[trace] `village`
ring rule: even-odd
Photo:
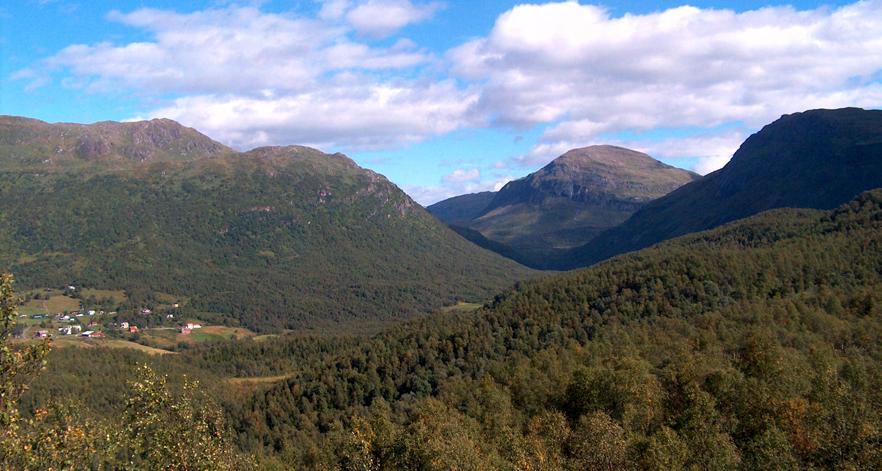
[[[118,291],[80,288],[74,285],[67,285],[62,288],[42,288],[24,293],[19,306],[19,317],[13,332],[18,341],[52,338],[60,346],[129,346],[133,348],[151,348],[163,351],[173,351],[191,344],[211,340],[254,335],[245,329],[206,324],[185,307],[186,300],[160,293],[153,296],[153,302],[135,306],[124,291]]]

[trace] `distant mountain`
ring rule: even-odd
[[[467,225],[469,221],[481,215],[491,202],[496,195],[496,192],[488,191],[462,195],[453,197],[434,204],[427,207],[428,211],[445,223],[452,225]]]
[[[505,255],[535,268],[549,268],[548,261],[568,249],[584,244],[605,230],[621,223],[645,204],[699,177],[693,173],[666,165],[642,153],[616,146],[592,146],[569,151],[538,171],[518,180],[510,182],[496,194],[483,193],[452,198],[430,206],[429,211],[449,224],[468,228],[479,233],[492,244],[481,243],[481,238],[469,238],[487,249],[499,251],[496,247],[506,247]]]
[[[676,236],[707,229],[772,208],[788,207],[830,209],[847,201],[863,191],[882,186],[882,111],[848,108],[835,110],[813,110],[783,116],[747,139],[724,168],[646,205],[623,224],[604,233],[586,244],[560,256],[555,266],[562,269],[585,266],[621,253],[639,249]]]
[[[467,242],[435,219],[383,176],[362,168],[342,154],[327,154],[305,147],[264,147],[240,154],[168,119],[134,123],[100,123],[92,125],[50,124],[28,119],[5,117],[0,120],[0,269],[14,272],[20,288],[67,285],[126,290],[147,304],[171,294],[200,317],[262,329],[281,328],[323,328],[348,322],[375,323],[431,310],[458,299],[481,300],[512,282],[530,275],[528,269]]]

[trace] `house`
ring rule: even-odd
[[[35,333],[35,337],[41,338],[45,338],[49,336],[48,331],[46,330],[39,330]]]
[[[60,335],[71,335],[75,333],[79,333],[82,329],[82,327],[78,325],[73,325],[75,326],[70,326],[59,328],[58,330]]]
[[[94,316],[96,313],[96,311],[94,310],[88,310],[88,315],[90,316]]]
[[[142,315],[148,315],[152,314],[152,310],[148,308],[144,308],[140,311]]]
[[[130,324],[129,323],[124,321],[120,323],[120,328],[121,330],[125,330],[129,328],[130,326]]]
[[[105,338],[106,336],[106,334],[102,331],[97,331],[92,333],[88,336],[91,338]]]
[[[93,320],[89,322],[88,327],[93,327],[98,325],[98,323],[94,320]]]
[[[182,327],[181,330],[181,334],[184,335],[189,335],[192,331],[191,329],[186,327]]]
[[[80,335],[83,337],[90,337],[96,332],[89,330],[88,331],[82,332]]]
[[[173,319],[174,317],[174,315],[172,314],[167,314],[166,317],[168,319]]]
[[[185,326],[188,329],[192,329],[190,330],[196,329],[200,329],[202,328],[201,324],[195,323],[186,323]]]
[[[138,333],[139,330],[137,326],[135,325],[131,325],[130,327],[129,325],[128,332],[131,333]]]

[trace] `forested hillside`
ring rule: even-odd
[[[308,467],[373,466],[379,469],[439,469],[455,465],[470,469],[660,469],[807,468],[874,469],[882,465],[882,373],[878,367],[882,358],[882,191],[875,190],[834,211],[778,210],[612,260],[590,269],[518,286],[478,313],[436,317],[396,328],[343,355],[299,363],[299,374],[259,394],[234,411],[240,443],[249,450],[263,450]]]
[[[706,232],[690,235],[586,269],[516,286],[477,312],[450,311],[403,324],[373,338],[314,338],[291,336],[208,344],[163,357],[101,349],[57,351],[23,403],[26,415],[48,404],[82,405],[81,414],[112,418],[123,410],[124,381],[138,376],[117,366],[146,361],[178,383],[182,373],[201,379],[205,390],[222,402],[236,442],[264,467],[319,469],[653,469],[875,469],[882,465],[882,374],[878,367],[882,359],[882,191],[876,189],[833,211],[777,209]],[[255,383],[240,383],[240,377],[254,377]]]
[[[458,299],[483,300],[514,281],[531,275],[527,269],[467,242],[440,223],[383,176],[361,168],[345,156],[297,146],[257,149],[239,154],[169,120],[143,123],[100,123],[92,126],[56,125],[8,117],[0,125],[0,267],[16,274],[20,289],[68,286],[121,290],[146,304],[159,295],[180,300],[190,316],[263,330],[286,328],[328,329],[355,322],[368,325],[427,312]]]

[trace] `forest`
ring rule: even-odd
[[[270,345],[251,340],[211,343],[157,358],[138,352],[68,349],[50,352],[45,370],[26,383],[31,387],[7,412],[32,425],[63,403],[81,418],[61,415],[73,423],[130,430],[126,413],[146,382],[201,393],[205,412],[187,415],[214,425],[192,429],[209,431],[198,440],[236,444],[236,454],[223,456],[224,464],[272,469],[626,469],[878,469],[882,464],[882,287],[882,190],[873,190],[831,211],[781,209],[770,211],[705,232],[689,235],[581,270],[516,284],[476,311],[447,311],[407,322],[371,337],[278,336]],[[136,445],[120,439],[123,448],[105,456],[147,456]],[[278,376],[283,379],[244,385],[232,379]],[[138,362],[149,365],[149,372],[119,368]]]

